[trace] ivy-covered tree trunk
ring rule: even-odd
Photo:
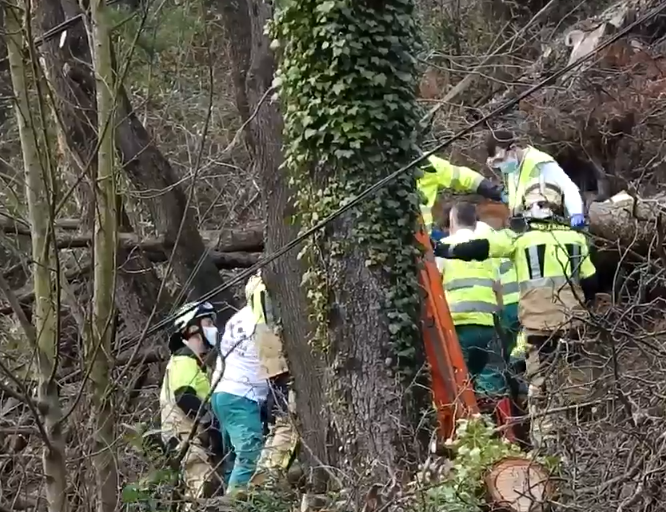
[[[400,175],[392,184],[327,226],[308,244],[303,253],[310,270],[303,276],[316,329],[310,346],[324,353],[328,363],[324,388],[328,390],[326,404],[341,446],[336,464],[353,468],[356,474],[367,471],[375,478],[387,478],[413,461],[419,448],[414,431],[427,398],[413,380],[424,359],[418,324],[420,305],[417,265],[419,253],[414,238],[419,206],[415,172]],[[312,226],[377,181],[416,157],[415,134],[419,116],[415,96],[417,85],[414,53],[418,43],[412,0],[394,0],[357,2],[350,0],[290,0],[271,24],[271,33],[281,54],[276,80],[283,103],[286,166],[297,189],[295,205],[304,229]]]

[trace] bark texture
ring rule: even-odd
[[[90,210],[94,197],[90,178],[96,174],[97,116],[95,101],[95,81],[90,69],[91,61],[89,47],[83,24],[78,23],[68,29],[65,44],[60,48],[60,38],[50,38],[40,47],[54,100],[53,110],[57,113],[66,148],[74,164],[68,174],[70,183],[80,182],[74,190],[79,204],[83,206],[82,213],[83,222],[71,219],[60,220],[56,225],[64,229],[79,229],[83,232],[76,239],[84,238],[89,242],[80,246],[88,247],[92,239],[91,226],[92,214]],[[137,333],[141,332],[154,307],[158,302],[159,280],[148,257],[134,247],[121,246],[117,259],[119,268],[117,276],[116,304],[127,328]],[[65,20],[66,16],[62,2],[56,1],[39,1],[37,10],[39,31],[42,35]],[[121,228],[126,232],[132,231],[127,217],[121,214],[120,220]],[[23,234],[20,226],[7,226],[3,229]],[[69,5],[69,10],[77,11],[76,6]],[[162,301],[168,298],[163,293]],[[57,244],[63,248],[62,240]]]
[[[295,380],[295,388],[303,391],[296,396],[301,435],[305,449],[303,454],[313,465],[328,464],[330,460],[328,438],[330,431],[329,417],[324,411],[326,362],[311,350],[308,341],[312,330],[308,315],[307,299],[301,285],[303,269],[295,250],[271,264],[265,272],[267,286],[276,303],[276,308],[282,323],[284,343],[290,370]],[[267,216],[265,241],[267,253],[271,253],[282,247],[298,235],[298,226],[293,224],[291,218],[293,210],[287,176],[279,167],[282,161],[281,146],[282,121],[278,106],[265,100],[249,126],[256,150],[253,163],[259,171]],[[246,5],[251,23],[249,27],[237,26],[238,30],[250,30],[252,45],[250,66],[247,75],[247,95],[251,110],[255,109],[271,85],[275,68],[275,62],[269,47],[270,42],[264,32],[265,23],[271,16],[270,7],[261,0],[246,0]]]
[[[87,359],[92,366],[91,377],[92,399],[95,416],[93,436],[94,453],[92,459],[96,475],[98,512],[114,512],[118,503],[118,470],[116,466],[116,452],[113,448],[115,424],[111,376],[112,360],[111,352],[116,330],[114,300],[115,292],[117,244],[117,207],[113,128],[115,101],[115,80],[111,57],[111,39],[106,10],[106,0],[92,0],[91,5],[92,41],[94,47],[93,58],[96,83],[98,119],[97,134],[99,145],[97,156],[97,173],[93,182],[95,186],[94,259],[94,270],[92,338],[88,338]]]
[[[166,239],[173,250],[172,270],[180,283],[187,288],[185,295],[191,300],[195,299],[221,284],[222,280],[212,260],[205,252],[205,247],[187,204],[187,196],[181,188],[175,185],[178,180],[173,169],[154,143],[150,135],[134,113],[130,102],[123,88],[119,87],[116,110],[115,148],[119,151],[123,168],[132,185],[139,191],[148,192],[151,198],[146,200],[157,233]],[[90,50],[82,23],[78,23],[68,29],[68,35],[64,47],[59,49],[59,37],[49,41],[43,51],[55,90],[63,101],[59,108],[66,109],[69,102],[70,108],[62,123],[67,127],[71,125],[71,135],[68,139],[68,143],[77,147],[76,151],[82,154],[82,163],[85,170],[91,159],[91,148],[95,147],[94,131],[90,128],[96,126],[94,107],[95,88],[94,79],[90,72]],[[64,21],[64,11],[77,12],[77,7],[69,0],[49,2],[40,1],[40,24],[43,32]],[[233,301],[232,293],[225,293],[213,299],[220,305]],[[220,322],[226,322],[232,311],[226,310],[219,315]]]
[[[29,86],[25,77],[29,74],[23,58],[25,40],[21,28],[31,21],[23,14],[29,12],[27,5],[4,4],[5,29],[10,69],[15,97],[15,113],[21,142],[25,172],[26,192],[32,235],[32,249],[35,301],[34,321],[36,336],[36,349],[39,372],[38,379],[38,401],[41,417],[34,420],[42,422],[45,435],[42,459],[44,468],[46,496],[49,512],[64,512],[68,510],[67,486],[65,458],[65,443],[60,422],[62,412],[58,394],[58,387],[53,377],[58,364],[58,304],[52,271],[54,267],[53,249],[49,243],[49,221],[51,214],[47,184],[50,180],[49,169],[44,167],[42,157],[44,139],[38,116],[31,110],[28,96]]]

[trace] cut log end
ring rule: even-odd
[[[493,465],[486,475],[485,480],[488,496],[488,500],[492,506],[493,510],[503,510],[509,512],[529,512],[546,511],[548,502],[554,495],[554,487],[549,478],[549,473],[543,465],[520,457],[509,457],[501,460]]]

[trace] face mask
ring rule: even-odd
[[[499,166],[500,169],[503,174],[510,174],[515,173],[518,169],[518,162],[514,157],[500,163]]]
[[[209,345],[216,347],[218,339],[219,332],[216,327],[209,326],[205,326],[203,329],[204,336]]]

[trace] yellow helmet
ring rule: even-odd
[[[260,272],[259,270],[256,274],[250,277],[245,287],[246,301],[250,302],[254,293],[259,286],[263,284]]]
[[[526,186],[523,201],[523,213],[525,217],[536,219],[545,219],[553,217],[555,215],[562,215],[564,211],[564,207],[563,194],[561,188],[555,184],[546,182],[543,176],[539,177],[529,181]]]

